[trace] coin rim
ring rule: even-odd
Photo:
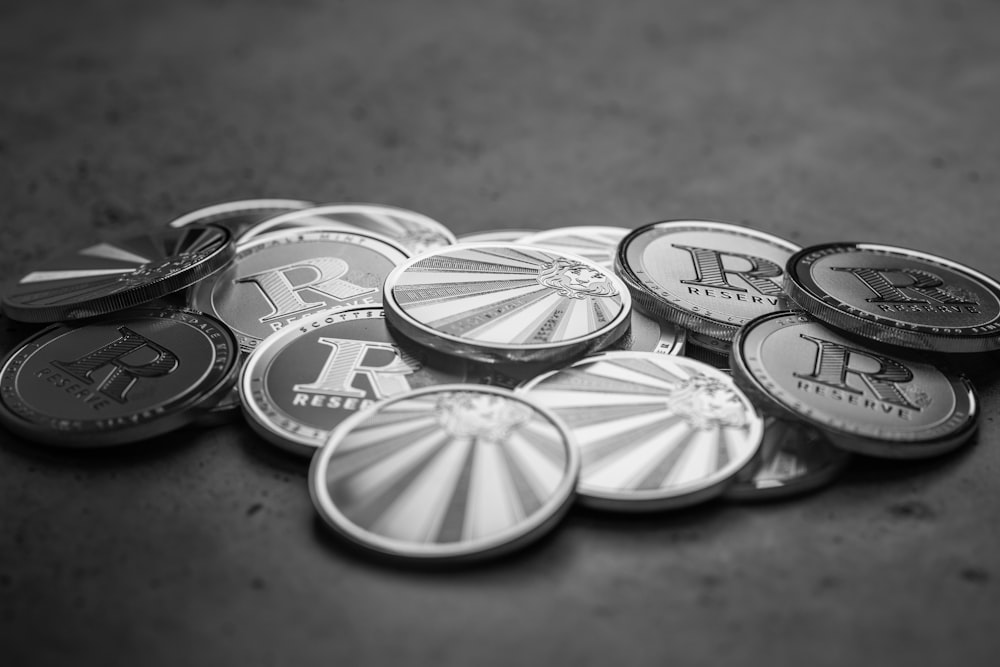
[[[316,205],[312,202],[303,200],[283,199],[250,199],[248,200],[237,200],[222,202],[197,209],[184,214],[170,221],[167,226],[175,229],[185,227],[192,224],[206,224],[219,217],[234,213],[252,213],[261,211],[281,209],[297,210]]]

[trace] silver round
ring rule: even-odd
[[[179,228],[194,224],[214,223],[229,229],[235,239],[246,230],[266,219],[292,211],[308,208],[315,205],[313,202],[289,199],[253,199],[225,202],[216,204],[189,212],[169,222],[168,227]]]
[[[473,232],[466,234],[457,236],[457,243],[479,243],[483,242],[490,243],[518,243],[523,237],[537,233],[537,230],[523,229],[504,229],[500,230],[492,230]]]
[[[631,230],[627,228],[611,226],[576,226],[545,230],[522,238],[519,243],[552,249],[565,253],[579,255],[606,268],[613,269],[616,249],[619,243]]]
[[[339,535],[355,544],[384,555],[421,560],[469,560],[499,555],[527,544],[553,528],[571,504],[581,461],[562,422],[548,411],[508,390],[472,385],[447,385],[422,389],[387,399],[351,417],[335,429],[324,447],[314,457],[309,474],[310,493],[316,510]]]

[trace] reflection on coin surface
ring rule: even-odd
[[[615,270],[627,284],[638,306],[656,317],[671,321],[692,331],[726,341],[731,340],[740,326],[756,316],[786,308],[787,300],[782,290],[782,277],[786,261],[799,247],[775,236],[733,224],[704,221],[669,221],[650,224],[632,231],[620,243],[616,257]]]
[[[536,233],[539,230],[521,229],[504,229],[502,230],[492,230],[482,231],[461,235],[457,239],[457,243],[516,243],[523,237]]]
[[[323,449],[314,457],[310,472],[310,489],[314,504],[327,523],[349,541],[384,554],[421,559],[470,559],[497,555],[527,544],[552,528],[570,504],[579,471],[579,458],[563,425],[547,411],[506,390],[472,385],[448,385],[421,389],[387,399],[348,419],[335,429]]]
[[[975,431],[978,414],[977,400],[970,384],[963,377],[947,375],[929,364],[895,358],[844,337],[804,313],[797,311],[762,316],[742,329],[734,342],[733,374],[737,384],[772,410],[820,428],[839,447],[868,455],[895,458],[918,458],[940,454],[963,444]]]
[[[168,226],[178,228],[194,224],[212,223],[227,228],[232,234],[234,239],[251,227],[269,218],[289,212],[313,206],[312,202],[284,199],[256,199],[225,202],[192,211],[171,221]]]
[[[608,226],[578,226],[546,230],[520,239],[521,243],[556,250],[563,253],[579,255],[609,269],[613,269],[616,249],[620,242],[631,230],[627,228]]]
[[[211,280],[201,281],[191,292],[192,307],[219,317],[235,331],[243,349],[249,352],[264,338],[299,319],[333,307],[376,306],[380,304],[382,284],[392,268],[407,258],[403,248],[387,240],[355,230],[349,232],[304,228],[255,240],[239,246],[234,262]]]
[[[487,362],[553,362],[607,346],[622,336],[628,326],[632,300],[621,281],[609,271],[591,262],[549,250],[516,245],[470,244],[438,250],[409,260],[389,274],[384,290],[386,317],[404,336],[438,350]]]
[[[850,454],[831,445],[818,430],[801,423],[773,417],[765,417],[764,434],[760,449],[752,461],[738,473],[733,484],[728,487],[724,494],[727,499],[745,501],[778,499],[807,493],[818,489],[832,482],[844,469],[850,458]]]
[[[7,428],[31,440],[67,447],[91,447],[121,444],[153,437],[174,429],[196,418],[202,405],[210,405],[231,388],[237,370],[238,346],[231,332],[219,321],[200,313],[178,309],[134,309],[83,325],[53,325],[27,340],[4,361],[0,376],[0,420]]]
[[[269,231],[305,227],[322,227],[342,229],[359,229],[389,238],[406,248],[409,253],[414,255],[433,249],[448,246],[457,242],[454,234],[440,222],[417,212],[395,207],[370,204],[325,204],[279,216],[262,222],[248,230],[236,240],[241,244]]]
[[[44,262],[41,268],[22,277],[3,297],[4,312],[12,319],[28,322],[51,322],[86,318],[134,307],[184,288],[220,270],[234,256],[230,233],[221,227],[208,225],[163,230],[150,234],[98,243],[71,254],[55,257]]]
[[[948,352],[983,352],[1000,349],[1000,284],[986,275],[952,261],[908,249],[868,243],[831,243],[804,249],[790,259],[784,285],[788,295],[797,305],[818,319],[840,329],[885,343],[915,349]]]
[[[611,352],[585,358],[568,367],[529,381],[518,392],[550,409],[567,424],[582,455],[582,467],[578,493],[583,503],[602,509],[629,511],[659,510],[686,506],[720,495],[736,474],[756,454],[763,432],[763,420],[752,404],[724,372],[690,359],[649,353]]]
[[[323,313],[300,321],[265,340],[250,357],[240,380],[242,401],[248,421],[263,437],[290,451],[311,456],[326,441],[331,430],[347,418],[377,401],[426,386],[465,381],[465,363],[448,358],[448,364],[429,364],[426,352],[401,347],[389,334],[381,308],[354,308]]]

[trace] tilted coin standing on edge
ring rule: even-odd
[[[653,223],[633,230],[619,244],[614,269],[628,286],[639,308],[652,315],[675,323],[689,330],[729,342],[740,326],[759,315],[787,308],[787,300],[782,289],[782,277],[786,261],[800,247],[778,237],[734,224],[708,221],[684,220]]]
[[[457,237],[457,243],[517,243],[523,237],[536,233],[539,230],[523,229],[499,229],[495,230],[488,230],[468,233]]]
[[[687,506],[719,496],[758,450],[763,432],[763,420],[751,402],[724,372],[688,358],[633,352],[609,352],[582,359],[568,367],[539,377],[518,388],[518,392],[552,411],[566,423],[583,458],[578,493],[582,503],[600,509],[619,511],[655,511]]]
[[[234,336],[222,322],[200,313],[179,308],[134,309],[80,325],[53,325],[25,341],[6,358],[0,370],[0,422],[10,430],[31,440],[66,447],[93,447],[123,444],[161,435],[196,419],[202,406],[211,405],[232,387],[238,368],[238,346]]]
[[[913,349],[955,353],[976,353],[1000,349],[1000,283],[986,275],[953,261],[909,249],[869,243],[832,243],[805,248],[789,259],[784,288],[796,305],[830,326],[887,344]]]
[[[454,234],[443,224],[423,214],[396,207],[371,204],[347,203],[343,204],[326,204],[288,213],[262,222],[243,233],[236,241],[241,244],[265,233],[281,229],[291,229],[303,227],[324,227],[342,229],[358,229],[390,238],[406,248],[409,253],[414,255],[436,248],[448,246],[457,243]]]
[[[507,390],[471,385],[447,385],[421,389],[387,399],[349,418],[333,431],[326,445],[314,456],[309,475],[310,491],[316,510],[335,531],[352,543],[386,555],[426,560],[468,560],[501,555],[533,541],[555,526],[572,502],[581,462],[564,425],[548,411]]]
[[[734,340],[733,375],[738,385],[773,413],[801,420],[820,429],[838,447],[868,455],[889,458],[919,458],[937,455],[956,448],[969,439],[977,427],[978,402],[971,384],[963,377],[946,374],[931,365],[888,356],[845,337],[801,311],[787,311],[762,316],[744,327]]]
[[[621,337],[629,325],[631,299],[623,283],[609,271],[581,258],[531,246],[491,244],[468,244],[437,250],[414,258],[394,269],[385,282],[383,299],[388,322],[410,340],[447,353],[493,363],[519,362],[552,363],[608,346]]]
[[[381,308],[352,308],[323,313],[300,321],[265,340],[249,358],[240,380],[241,401],[249,423],[263,437],[289,451],[310,456],[326,442],[331,430],[348,417],[378,401],[425,386],[465,382],[465,363],[457,358],[429,359],[426,351],[401,346],[390,334]]]
[[[97,243],[74,253],[55,257],[45,261],[40,269],[25,275],[3,295],[3,310],[13,320],[38,323],[81,319],[110,313],[143,304],[189,286],[219,271],[233,256],[234,251],[229,230],[212,225],[199,225],[178,229],[168,229],[149,234]]]
[[[342,231],[327,229],[303,228],[260,238],[239,246],[234,262],[216,276],[195,286],[190,297],[192,307],[219,317],[234,330],[244,351],[250,352],[264,338],[299,319],[333,307],[376,306],[381,302],[383,282],[390,271],[409,256],[404,249],[390,240],[356,230]]]
[[[619,243],[631,230],[623,227],[607,226],[578,226],[545,230],[522,238],[519,243],[552,249],[563,253],[579,255],[608,269],[613,269],[616,250]]]
[[[194,224],[212,223],[227,228],[233,235],[234,239],[251,227],[269,218],[289,212],[314,206],[313,202],[285,199],[254,199],[225,202],[198,209],[185,214],[169,222],[169,227],[178,228]]]

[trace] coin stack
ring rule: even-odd
[[[51,324],[11,350],[0,368],[0,423],[22,437],[57,447],[95,447],[138,442],[188,424],[212,427],[241,413],[261,437],[288,452],[310,458],[309,490],[317,511],[340,537],[375,554],[419,561],[471,560],[509,552],[552,530],[574,501],[608,512],[664,511],[718,498],[746,501],[789,497],[818,489],[842,472],[853,454],[902,459],[940,455],[970,440],[980,413],[970,381],[927,362],[926,353],[966,354],[1000,349],[1000,284],[976,270],[927,253],[871,243],[832,243],[805,248],[743,225],[699,220],[658,222],[638,227],[574,227],[544,231],[513,229],[455,237],[442,223],[410,210],[370,204],[316,204],[297,200],[247,200],[211,206],[182,216],[152,234],[94,245],[55,259],[21,278],[3,297],[3,311],[14,321]]]

